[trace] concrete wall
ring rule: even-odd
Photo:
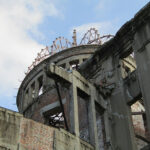
[[[29,119],[24,118],[21,114],[2,108],[0,108],[0,149],[9,150],[60,150],[71,150],[69,149],[76,150],[94,150],[94,148],[89,144],[81,140],[77,137],[62,129],[58,129],[38,123]]]
[[[22,119],[22,115],[18,113],[10,111],[6,109],[0,108],[0,148],[8,149],[13,150],[17,150],[18,146],[18,142],[20,138],[19,131],[20,133],[20,123]]]

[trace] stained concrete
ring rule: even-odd
[[[150,91],[150,33],[150,2],[145,7],[138,12],[131,20],[124,24],[112,39],[102,45],[82,45],[67,49],[50,57],[39,64],[26,76],[19,89],[17,97],[17,104],[20,113],[22,113],[25,117],[44,123],[44,116],[40,115],[40,110],[53,105],[58,101],[58,94],[53,81],[57,81],[59,85],[60,93],[62,99],[66,99],[66,103],[64,105],[64,111],[69,128],[68,132],[64,130],[58,130],[53,128],[49,129],[55,133],[51,136],[54,146],[53,148],[61,150],[69,149],[94,149],[98,150],[102,149],[109,150],[138,150],[136,137],[132,119],[131,105],[142,99],[142,104],[145,110],[146,117],[144,125],[145,129],[145,136],[146,140],[149,140],[150,130]],[[2,133],[2,143],[3,143],[9,146],[8,138],[9,134]],[[86,115],[82,111],[78,97],[81,97],[86,104],[83,110],[86,109]],[[28,131],[29,127],[33,125],[29,120],[24,118],[19,120],[25,120],[26,124],[25,129]],[[14,139],[9,143],[16,148],[15,142],[16,143],[20,137],[16,134]],[[21,124],[14,123],[12,129],[19,134],[18,129]],[[89,140],[88,143],[79,140],[87,134],[84,133],[88,133],[88,138],[82,140]],[[73,70],[73,62],[78,62],[76,67],[77,71]],[[98,106],[98,113],[96,116],[96,106]],[[6,121],[1,123],[7,124],[10,121]],[[83,127],[85,126],[86,130],[87,131],[83,132]],[[3,120],[9,120],[10,116]],[[14,116],[12,120],[18,120]],[[45,125],[39,125],[41,129]],[[3,130],[5,129],[5,125],[3,125]],[[42,94],[38,94],[40,90]],[[2,113],[3,115],[8,114],[6,113]],[[81,122],[80,118],[84,119]],[[99,137],[101,133],[103,136]],[[88,59],[85,62],[84,59]]]

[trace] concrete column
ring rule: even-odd
[[[82,64],[83,63],[83,59],[80,58],[79,60],[79,64]]]
[[[79,123],[78,108],[78,102],[77,91],[77,87],[75,83],[76,83],[75,78],[76,77],[72,76],[72,85],[71,85],[69,90],[70,92],[70,129],[69,129],[71,133],[75,134],[76,136],[76,143],[77,141],[76,145],[75,150],[80,150],[80,136],[79,127]]]
[[[94,93],[96,92],[95,89],[92,88],[92,86],[90,87],[91,91],[91,95],[89,99],[88,108],[88,115],[89,125],[90,139],[90,143],[95,146],[95,150],[98,150],[98,137],[97,132],[96,117],[95,103],[95,99],[94,99],[96,94]]]
[[[71,86],[70,87],[70,132],[74,134],[78,137],[79,137],[79,125],[78,110],[78,105],[77,92],[77,88],[75,83],[75,79],[73,76],[73,81]]]
[[[24,91],[24,96],[23,94],[24,98],[23,105],[23,110],[25,110],[28,104],[29,94],[29,88],[27,93],[27,90]]]
[[[21,97],[20,102],[21,106],[20,104],[20,108],[19,112],[22,113],[24,109],[24,105],[25,95],[24,97],[25,93],[22,89],[21,91]]]
[[[39,93],[39,89],[40,91],[39,87],[39,83],[38,79],[36,79],[35,84],[35,98],[37,98]]]
[[[139,28],[138,29],[135,34],[134,37],[133,47],[135,55],[135,57],[137,65],[137,69],[140,85],[142,93],[142,94],[144,101],[144,105],[146,110],[146,114],[147,124],[149,132],[150,134],[150,23],[148,23],[143,26]]]
[[[43,74],[43,92],[46,91],[48,83],[48,78],[45,72]]]
[[[126,150],[137,150],[135,142],[135,137],[133,128],[132,123],[130,109],[126,102],[126,98],[125,97],[123,81],[121,73],[121,68],[118,68],[118,67],[120,63],[119,58],[114,57],[111,61],[111,59],[109,60],[112,65],[113,68],[110,69],[114,69],[113,76],[114,83],[116,83],[116,87],[115,88],[111,94],[110,98],[109,96],[110,105],[109,112],[110,110],[109,121],[109,127],[111,131],[111,141],[110,145],[111,149]],[[109,84],[109,79],[108,82]]]
[[[66,64],[66,69],[69,70],[70,70],[70,65],[68,61]]]
[[[106,145],[107,149],[107,150],[111,150],[112,149],[111,144],[112,146],[111,135],[111,131],[109,125],[110,125],[109,120],[109,114],[108,110],[105,110],[104,113],[104,121],[105,129],[106,139],[106,143],[107,147]]]
[[[32,99],[32,88],[30,84],[29,91],[29,95],[27,104],[29,105],[32,101],[33,97]]]

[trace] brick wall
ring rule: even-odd
[[[58,129],[48,126],[42,124],[29,119],[25,118],[17,112],[13,112],[9,110],[2,108],[0,108],[0,150],[86,150],[94,150],[94,148],[89,144],[81,140],[77,137],[73,135],[65,130],[61,129]]]

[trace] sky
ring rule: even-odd
[[[101,36],[107,34],[115,34],[124,23],[132,18],[149,0],[6,0],[0,0],[0,106],[16,111],[17,111],[16,101],[16,97],[18,89],[21,83],[25,76],[24,72],[26,72],[28,66],[30,66],[40,50],[46,46],[50,46],[57,37],[62,36],[66,38],[72,42],[72,33],[75,28],[77,32],[77,38],[78,43],[90,27],[95,27],[99,32]]]

